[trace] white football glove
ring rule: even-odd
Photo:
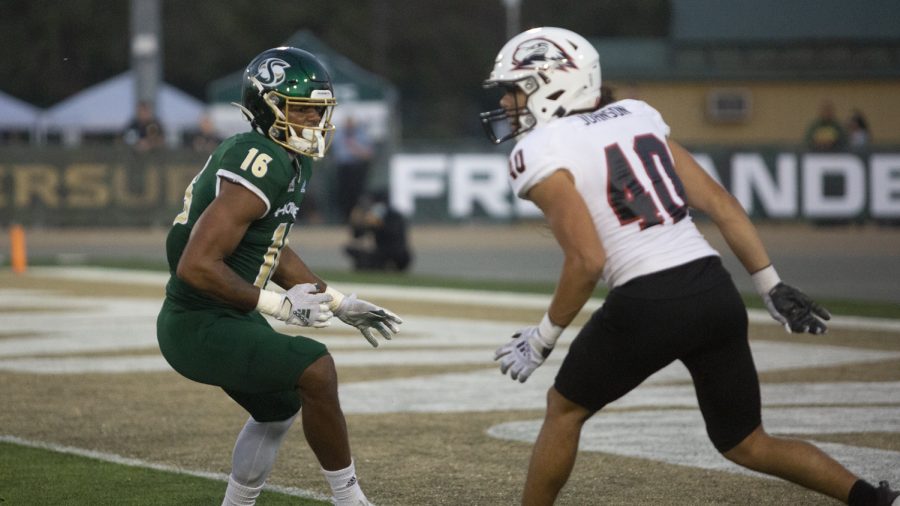
[[[397,325],[402,324],[402,319],[390,311],[363,300],[358,299],[354,292],[351,296],[343,297],[338,306],[334,311],[334,315],[347,324],[357,328],[373,347],[377,347],[378,343],[370,329],[374,327],[385,339],[390,340],[393,334],[399,333],[399,329]]]
[[[544,361],[550,354],[564,328],[556,325],[551,322],[548,315],[545,315],[540,325],[522,329],[512,336],[512,341],[499,348],[495,352],[494,360],[501,360],[500,365],[501,373],[505,374],[508,370],[512,379],[524,383],[528,378]]]
[[[282,294],[266,290],[261,290],[259,302],[257,308],[260,311],[288,324],[306,327],[322,328],[330,326],[331,322],[329,321],[333,314],[329,309],[329,303],[332,299],[331,294],[317,293],[318,285],[307,283],[296,285]]]

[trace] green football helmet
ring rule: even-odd
[[[323,156],[331,142],[335,128],[331,123],[333,110],[337,103],[334,97],[330,77],[321,62],[311,53],[293,47],[278,47],[261,53],[249,64],[244,73],[242,89],[242,103],[240,107],[255,129],[287,149],[317,159]],[[313,107],[319,118],[318,126],[311,126],[292,122],[292,111],[295,117],[301,110],[309,112],[309,107]]]

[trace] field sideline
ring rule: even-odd
[[[531,448],[542,417],[544,395],[577,328],[566,330],[557,353],[523,386],[498,373],[491,352],[515,330],[538,320],[545,310],[549,295],[350,283],[349,279],[334,284],[394,310],[406,319],[401,334],[373,349],[352,329],[334,327],[310,335],[329,345],[338,366],[341,396],[362,487],[376,504],[391,506],[445,504],[516,504]],[[231,446],[247,415],[217,389],[187,381],[169,369],[155,344],[155,316],[164,295],[165,274],[91,269],[32,268],[26,277],[0,270],[0,386],[6,394],[0,417],[0,441],[126,462],[168,472],[182,470],[219,480],[229,472]],[[900,320],[837,315],[825,336],[787,335],[764,311],[751,309],[751,342],[763,386],[764,423],[770,432],[809,439],[869,480],[887,479],[900,483]],[[705,437],[689,377],[679,364],[673,364],[606,409],[586,426],[576,469],[558,504],[644,504],[663,500],[670,504],[746,504],[749,495],[757,504],[838,504],[799,488],[736,468],[715,453]],[[297,427],[289,435],[270,479],[273,491],[322,499],[329,490]],[[167,504],[164,487],[159,495],[127,504]],[[574,323],[581,326],[590,312],[585,310]],[[588,309],[598,308],[603,299],[593,299]]]

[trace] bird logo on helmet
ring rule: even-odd
[[[557,70],[565,71],[569,68],[574,69],[578,68],[569,54],[562,48],[552,41],[542,37],[521,42],[512,56],[513,70],[529,69],[534,70],[548,70],[552,67]]]
[[[258,67],[258,71],[255,77],[262,84],[267,87],[275,87],[282,83],[285,79],[286,74],[285,70],[291,66],[281,58],[268,58],[260,63]]]

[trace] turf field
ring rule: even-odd
[[[234,440],[248,416],[219,389],[194,383],[169,370],[155,343],[155,317],[164,295],[164,272],[90,269],[32,268],[26,276],[0,270],[0,439],[0,498],[7,504],[180,504],[215,505],[221,503]],[[531,448],[543,416],[544,396],[577,328],[568,329],[551,359],[524,386],[501,375],[491,360],[494,349],[516,330],[540,320],[553,286],[479,283],[405,278],[406,287],[391,279],[333,273],[335,287],[388,307],[404,317],[403,331],[374,350],[356,331],[341,325],[307,334],[329,345],[339,369],[340,392],[361,485],[373,502],[385,506],[517,504]],[[769,432],[811,440],[869,480],[887,479],[900,484],[900,323],[897,304],[832,303],[836,317],[825,336],[788,335],[761,310],[751,310],[751,342],[763,385],[764,423]],[[706,439],[686,370],[673,364],[599,414],[585,427],[578,463],[558,504],[686,505],[701,504],[813,505],[838,503],[780,481],[745,472],[718,456]],[[316,504],[330,492],[298,425],[289,433],[259,505]],[[575,323],[582,325],[589,313],[585,310]]]

